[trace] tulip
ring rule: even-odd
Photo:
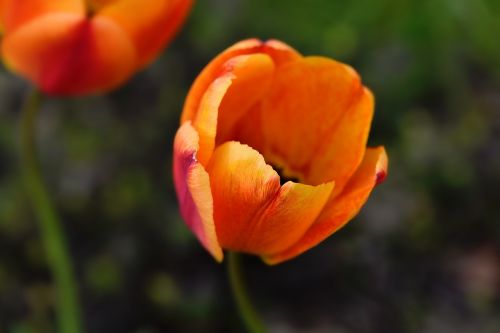
[[[124,82],[134,73],[150,63],[173,36],[183,22],[192,4],[192,0],[4,0],[0,0],[0,28],[3,32],[2,49],[2,57],[8,68],[31,81],[45,93],[60,95],[83,95],[104,92],[115,88]]]
[[[374,187],[385,179],[388,161],[384,147],[367,148],[366,144],[374,111],[374,98],[351,67],[324,57],[305,57],[284,43],[274,40],[263,42],[253,39],[238,43],[217,56],[198,76],[188,94],[181,118],[181,125],[175,137],[173,163],[174,180],[182,217],[204,247],[220,262],[223,258],[223,249],[257,255],[269,264],[276,264],[292,258],[313,247],[341,228],[358,213]]]

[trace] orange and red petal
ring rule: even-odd
[[[115,1],[109,5],[105,6],[97,13],[97,17],[101,17],[106,18],[114,22],[123,29],[125,33],[131,40],[137,51],[137,66],[140,67],[144,66],[150,62],[173,36],[185,19],[192,5],[193,0],[122,0],[120,1]]]
[[[0,0],[0,35],[3,34],[5,28],[5,24],[4,20],[5,20],[6,5],[8,1],[9,0]]]
[[[260,255],[264,255],[277,252],[285,249],[296,242],[305,232],[315,220],[323,208],[328,199],[333,188],[333,183],[316,186],[311,186],[289,182],[280,187],[279,175],[265,161],[262,155],[248,146],[231,140],[216,148],[208,167],[214,202],[214,216],[218,238],[222,247],[227,249]]]
[[[38,85],[43,92],[50,94],[60,94],[79,95],[98,92],[114,88],[128,78],[134,69],[135,51],[127,36],[112,22],[103,18],[96,18],[90,21],[75,14],[51,14],[42,17],[22,26],[13,33],[5,36],[2,45],[2,52],[6,63],[12,70],[25,76]]]
[[[271,85],[275,67],[273,60],[268,55],[261,53],[254,53],[256,54],[238,56],[231,59],[224,64],[224,68],[231,74],[231,84],[225,94],[218,110],[217,123],[216,145],[220,144],[224,142],[234,140],[238,135],[239,130],[237,124],[267,93]],[[255,135],[261,137],[260,132],[255,131]],[[256,122],[251,120],[252,124]]]
[[[334,198],[331,198],[317,219],[299,241],[285,251],[263,258],[268,264],[276,264],[295,257],[318,244],[325,239],[338,230],[356,215],[368,198],[373,188],[383,180],[387,173],[388,159],[384,147],[367,148],[363,161],[356,171],[352,178],[344,188],[341,194]]]
[[[296,183],[289,181],[282,186],[277,196],[265,209],[259,219],[255,221],[254,232],[249,240],[255,254],[265,257],[283,251],[297,242],[305,233],[318,217],[328,200],[334,187],[334,183],[332,182],[315,186]]]
[[[219,108],[223,98],[230,86],[233,78],[231,74],[227,74],[227,75],[220,77],[212,83],[202,98],[199,111],[192,122],[194,127],[198,133],[200,138],[200,148],[198,154],[198,159],[203,166],[207,166],[215,148],[216,133]]]
[[[279,176],[258,152],[246,145],[231,141],[223,144],[216,149],[207,168],[213,195],[214,209],[214,217],[218,239],[222,247],[235,251],[252,252],[252,244],[247,244],[256,226],[253,222],[255,218],[278,194],[280,187],[280,180]]]
[[[274,163],[279,164],[287,173],[296,175],[306,183],[317,185],[332,180],[336,182],[352,174],[362,158],[366,141],[365,135],[358,134],[367,132],[370,127],[372,108],[362,122],[354,124],[350,128],[353,132],[349,137],[359,137],[358,141],[349,140],[346,144],[351,146],[352,150],[343,155],[346,151],[340,148],[344,139],[336,142],[332,139],[339,127],[343,126],[347,111],[362,97],[363,88],[358,75],[348,66],[327,58],[317,57],[306,57],[286,64],[276,69],[273,84],[269,95],[262,103],[262,120],[264,145],[259,149]],[[320,179],[309,180],[309,173],[314,164],[313,160],[323,158],[317,152],[327,145],[333,153],[339,151],[336,162],[330,166],[329,174]]]
[[[220,54],[206,66],[196,79],[188,93],[181,118],[181,123],[194,119],[199,109],[202,98],[209,86],[220,76],[227,74],[227,68],[224,68],[224,64],[230,59],[238,56],[259,53],[263,53],[269,55],[273,60],[275,66],[279,66],[288,62],[301,58],[301,55],[291,47],[281,42],[274,40],[263,42],[257,39],[249,39],[237,43],[224,51]]]
[[[221,74],[224,63],[230,59],[236,56],[250,53],[258,48],[261,42],[256,39],[250,39],[238,43],[224,51],[208,64],[198,76],[192,85],[186,99],[181,117],[181,123],[190,120],[194,120],[200,106],[201,101],[208,88]]]
[[[334,195],[339,194],[356,170],[364,157],[366,146],[374,111],[374,98],[371,92],[366,88],[362,88],[351,104],[343,113],[331,133],[325,137],[323,142],[315,149],[315,154],[311,158],[309,172],[307,177],[309,182],[313,184],[324,182],[325,179],[335,179],[336,183]]]
[[[83,0],[11,0],[3,0],[0,2],[1,8],[0,14],[2,16],[0,20],[6,33],[11,33],[23,25],[33,20],[48,14],[66,13],[67,14],[76,14],[82,17],[85,15],[85,5]]]
[[[303,56],[297,51],[288,45],[280,41],[273,39],[271,39],[261,43],[260,51],[268,55],[272,58],[274,62],[276,67],[278,67],[292,61],[298,60]]]
[[[223,258],[223,253],[217,238],[213,216],[213,201],[210,184],[209,175],[198,161],[196,157],[199,146],[199,138],[195,129],[188,122],[181,126],[176,135],[174,146],[174,156],[173,165],[174,181],[182,217],[186,223],[202,244],[212,255],[219,263]]]

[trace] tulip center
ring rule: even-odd
[[[87,15],[90,17],[94,16],[94,15],[104,7],[118,1],[119,0],[86,0]]]
[[[294,183],[298,183],[300,182],[300,178],[296,176],[292,175],[288,172],[287,172],[285,168],[276,166],[277,165],[272,164],[271,165],[273,168],[278,174],[280,178],[280,184],[282,185],[289,181],[296,182]]]

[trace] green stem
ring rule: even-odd
[[[228,265],[228,273],[232,292],[240,314],[244,322],[249,333],[265,333],[266,330],[257,312],[253,306],[247,291],[245,285],[241,268],[241,256],[237,253],[233,252],[229,252]]]
[[[67,244],[62,230],[62,226],[45,185],[40,168],[37,156],[36,137],[36,131],[37,115],[39,111],[42,97],[37,91],[32,91],[27,97],[23,108],[21,122],[21,164],[25,186],[40,228],[42,240],[48,260],[49,266],[55,282],[56,290],[56,308],[59,333],[82,333],[78,295]]]

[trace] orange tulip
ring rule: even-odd
[[[63,95],[81,95],[102,92],[112,89],[123,83],[135,72],[150,63],[173,36],[184,20],[192,4],[192,0],[0,0],[0,28],[3,32],[2,55],[7,66],[13,71],[25,77],[38,86],[44,93]]]
[[[374,107],[374,100],[370,91],[362,85],[358,74],[349,66],[324,57],[304,57],[288,46],[278,41],[246,40],[231,47],[214,59],[196,79],[187,97],[174,145],[174,180],[183,218],[205,248],[220,262],[223,258],[223,249],[261,256],[266,263],[275,264],[290,259],[315,246],[343,226],[358,213],[373,188],[386,177],[388,159],[383,147],[366,148]]]

